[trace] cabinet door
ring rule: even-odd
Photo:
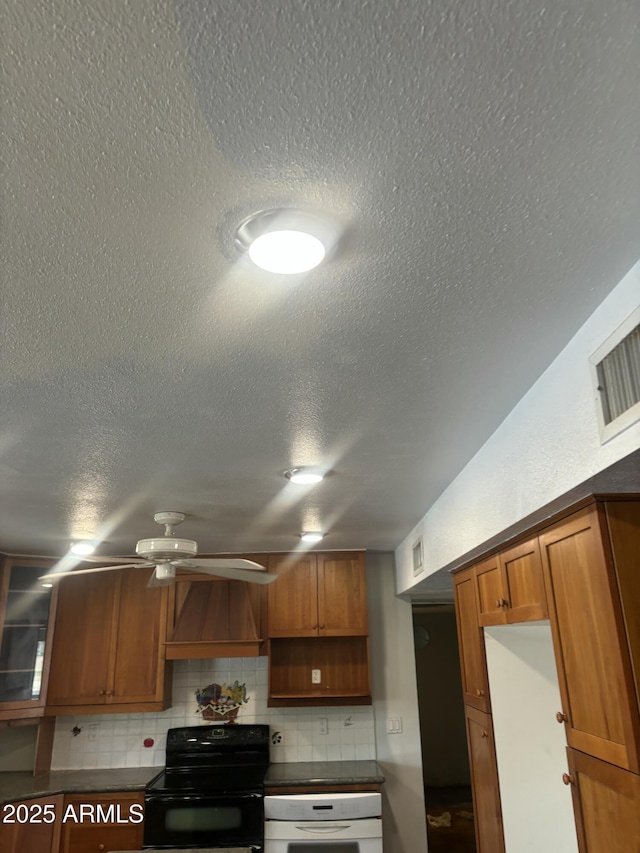
[[[366,636],[368,632],[365,561],[363,554],[336,554],[317,554],[318,574],[318,633],[322,636]]]
[[[41,716],[44,711],[46,688],[53,633],[53,615],[57,590],[43,587],[39,578],[53,565],[53,561],[22,558],[7,558],[0,573],[0,719]]]
[[[47,701],[48,706],[105,704],[106,699],[113,625],[116,580],[113,572],[92,574],[65,578],[59,587]]]
[[[108,682],[107,703],[131,704],[162,700],[164,689],[164,668],[163,643],[166,632],[168,587],[147,588],[153,569],[132,568],[118,572],[118,618],[110,665],[111,669]]]
[[[540,539],[555,653],[569,746],[621,767],[638,772],[638,733],[640,726],[638,710],[616,581],[608,549],[603,542],[606,529],[598,507],[591,507],[576,514],[541,534]]]
[[[307,555],[295,560],[289,556],[269,556],[268,565],[269,572],[277,574],[278,580],[268,585],[268,637],[309,637],[318,635],[318,615],[317,566],[316,555]]]
[[[606,502],[606,516],[611,542],[616,575],[623,614],[628,648],[630,653],[638,701],[640,704],[640,572],[638,568],[638,556],[640,552],[640,501],[615,501]]]
[[[27,800],[19,803],[5,804],[0,815],[0,850],[4,853],[51,853],[58,853],[61,823],[63,795],[56,795],[50,797]],[[14,819],[13,823],[6,823],[9,818]]]
[[[476,833],[477,853],[505,853],[499,787],[491,716],[468,706],[465,709],[473,796],[474,814]]]
[[[541,559],[538,540],[535,538],[518,545],[499,555],[506,599],[505,610],[508,623],[514,623],[547,619],[548,614]]]
[[[137,794],[116,793],[101,795],[67,795],[64,800],[64,814],[66,819],[62,827],[60,846],[60,853],[108,853],[108,851],[137,850],[142,849],[143,833],[143,824],[141,818],[143,811],[143,795]],[[85,809],[84,813],[80,811],[81,805]],[[70,815],[74,815],[79,819],[75,820]]]
[[[489,626],[507,623],[505,590],[502,571],[498,554],[473,567],[477,591],[478,624],[482,626]]]
[[[464,703],[485,711],[489,711],[489,697],[483,629],[478,625],[475,580],[473,568],[454,575],[454,593],[462,682]]]
[[[564,781],[571,784],[580,853],[640,853],[640,776],[568,748],[569,775],[565,776]]]

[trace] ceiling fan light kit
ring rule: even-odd
[[[240,226],[236,234],[236,245],[241,254],[246,254],[255,265],[266,271],[281,274],[297,274],[309,271],[319,265],[336,248],[340,235],[340,229],[337,223],[326,216],[294,208],[281,208],[252,214]]]

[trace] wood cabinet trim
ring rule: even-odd
[[[626,493],[622,494],[597,492],[584,497],[546,516],[538,521],[528,524],[525,519],[518,523],[520,529],[515,533],[509,533],[509,528],[497,534],[485,543],[468,552],[446,566],[442,567],[442,571],[447,571],[454,576],[499,553],[536,536],[565,519],[595,504],[603,503],[635,502],[640,501],[640,493]],[[544,507],[534,514],[544,513]]]

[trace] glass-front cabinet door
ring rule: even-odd
[[[14,711],[20,711],[20,716],[40,716],[45,703],[46,677],[50,652],[52,625],[52,607],[54,592],[51,586],[45,586],[39,578],[51,567],[52,561],[22,558],[5,558],[0,577],[0,624],[2,631],[0,642],[0,719],[10,717]]]

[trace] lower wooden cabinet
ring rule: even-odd
[[[62,815],[63,795],[58,795],[4,804],[0,818],[0,852],[5,853],[58,853]]]
[[[136,850],[142,849],[143,837],[143,813],[144,795],[140,793],[116,793],[118,794],[90,795],[75,794],[64,796],[63,821],[60,842],[60,853],[109,853],[109,851]],[[78,816],[77,821],[72,818],[74,814]]]
[[[571,783],[580,853],[640,853],[640,776],[586,754],[567,748],[569,772],[564,778],[566,785]]]
[[[467,706],[465,708],[468,745],[473,793],[474,813],[476,835],[477,853],[501,853],[505,852],[501,807],[492,720],[491,716],[475,708]]]

